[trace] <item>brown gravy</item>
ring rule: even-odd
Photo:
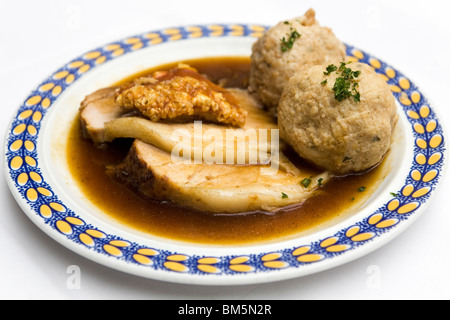
[[[85,196],[105,213],[121,223],[146,233],[170,239],[206,244],[238,244],[271,241],[296,235],[306,232],[345,215],[351,209],[356,207],[376,189],[384,174],[383,164],[363,174],[332,178],[320,195],[310,198],[301,205],[274,213],[265,213],[259,212],[235,214],[213,214],[206,212],[200,212],[166,203],[143,198],[128,189],[107,174],[106,167],[119,163],[126,154],[130,141],[124,139],[116,141],[107,149],[98,149],[88,140],[83,139],[78,119],[76,119],[71,130],[67,147],[68,162],[71,172]],[[250,60],[246,57],[231,58],[227,57],[184,61],[208,76],[210,80],[228,87],[247,87]],[[142,72],[120,82],[121,84],[133,78],[172,67],[177,64],[171,64]],[[307,165],[300,161],[298,165]]]

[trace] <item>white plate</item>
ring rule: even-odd
[[[47,234],[66,247],[85,257],[109,267],[139,276],[172,282],[209,285],[231,285],[268,282],[302,276],[341,265],[369,253],[385,244],[413,223],[425,210],[443,175],[447,159],[442,123],[427,99],[414,83],[400,72],[379,59],[348,45],[347,53],[352,59],[371,64],[380,75],[387,80],[398,102],[400,137],[394,144],[391,159],[392,170],[376,192],[356,213],[307,235],[260,245],[222,246],[194,245],[151,236],[122,225],[107,217],[83,197],[70,175],[65,158],[65,144],[71,124],[78,111],[80,101],[86,94],[150,67],[185,59],[219,56],[250,56],[252,43],[267,28],[257,25],[206,25],[174,28],[146,33],[118,41],[95,49],[69,62],[32,90],[14,116],[8,129],[5,144],[5,176],[11,191],[27,216]],[[391,192],[397,193],[398,197],[392,197]]]

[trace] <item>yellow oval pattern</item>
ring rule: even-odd
[[[107,58],[106,56],[102,56],[98,58],[95,60],[95,62],[97,65],[101,64],[105,62]]]
[[[300,262],[308,263],[309,262],[316,262],[321,260],[325,257],[323,255],[319,254],[305,254],[297,257],[297,260]]]
[[[282,255],[281,253],[269,253],[267,254],[262,257],[261,258],[262,261],[270,261],[279,259]]]
[[[193,27],[188,27],[188,31],[190,32],[190,37],[194,38],[201,37],[203,34],[202,29],[201,27],[191,26]]]
[[[53,78],[59,80],[65,78],[69,73],[70,72],[66,70],[62,70],[64,71],[61,71],[55,74],[54,74]]]
[[[21,186],[25,185],[28,181],[28,174],[24,172],[20,174],[17,178],[17,183]]]
[[[438,152],[439,153],[435,153],[430,156],[428,160],[428,164],[433,165],[440,161],[442,157],[442,153]]]
[[[347,250],[351,247],[347,245],[331,245],[333,246],[326,247],[326,251],[331,252],[342,252]],[[356,237],[358,236],[354,236],[353,238],[352,236],[352,240]]]
[[[33,113],[33,115],[32,119],[34,122],[38,122],[41,121],[42,117],[42,113],[38,111],[37,111]]]
[[[65,81],[67,85],[68,84],[72,83],[75,79],[75,75],[74,74],[70,74],[66,77]]]
[[[379,60],[375,59],[371,58],[373,59],[370,59],[370,62],[371,66],[375,68],[375,69],[379,69],[381,66],[381,62]]]
[[[247,263],[245,262],[249,261],[249,257],[245,256],[240,256],[242,257],[238,257],[231,259],[229,263],[232,264],[238,264]]]
[[[27,132],[32,136],[36,136],[37,132],[37,131],[36,127],[32,125],[28,125],[27,128]]]
[[[14,135],[18,135],[23,133],[24,132],[26,128],[26,124],[23,123],[18,125],[12,130],[14,131],[12,131]]]
[[[429,182],[434,179],[435,179],[438,174],[438,171],[436,170],[432,170],[428,172],[423,176],[422,181],[425,182]]]
[[[418,164],[423,165],[427,162],[427,159],[425,155],[423,154],[418,154],[415,159]]]
[[[158,252],[156,250],[148,248],[142,248],[138,250],[137,249],[137,253],[141,254],[142,255],[149,256],[153,256],[158,255]]]
[[[401,92],[401,88],[395,85],[391,85],[390,87],[393,92],[399,93]]]
[[[186,266],[178,262],[171,261],[167,261],[162,265],[168,269],[177,272],[185,272],[189,271],[189,268]]]
[[[180,254],[176,254],[172,255],[169,255],[166,259],[171,261],[175,261],[179,262],[188,260],[189,258],[188,256]]]
[[[310,247],[308,246],[304,246],[300,247],[296,249],[292,252],[292,255],[297,256],[302,255],[310,251]]]
[[[26,105],[31,106],[33,106],[37,104],[41,101],[42,97],[38,95],[34,95],[36,96],[31,97],[26,101]]]
[[[71,225],[67,222],[63,220],[59,220],[56,222],[56,226],[59,231],[64,234],[71,234],[73,231]]]
[[[33,157],[29,156],[25,156],[25,160],[26,164],[32,167],[36,167],[37,163],[37,162]]]
[[[197,260],[198,263],[203,264],[215,264],[220,262],[220,259],[219,259],[215,257],[204,257],[206,258],[201,258]]]
[[[107,236],[104,233],[98,230],[93,229],[90,229],[86,230],[86,233],[91,236],[95,238],[104,238]]]
[[[434,135],[430,140],[429,142],[429,146],[432,148],[438,148],[441,144],[443,140],[442,136],[439,133],[438,135]]]
[[[109,242],[111,243],[110,244],[117,247],[126,247],[130,246],[130,243],[126,241],[120,240],[113,240]]]
[[[426,126],[426,131],[428,132],[432,132],[436,129],[437,125],[437,122],[434,120],[432,120],[428,122]]]
[[[39,210],[40,214],[45,218],[49,218],[52,217],[53,214],[52,211],[49,206],[48,206],[44,204],[43,206],[42,204]]]
[[[29,109],[27,110],[26,110],[20,113],[17,118],[20,120],[22,120],[26,119],[32,115],[33,111],[34,110]]]
[[[391,200],[388,204],[387,209],[390,211],[394,211],[399,207],[400,203],[398,199],[393,199],[395,200]]]
[[[216,267],[212,265],[206,264],[200,264],[196,267],[201,271],[207,273],[218,273],[220,270]]]
[[[117,257],[122,256],[122,251],[118,248],[114,246],[109,244],[105,244],[103,247],[103,250],[109,254]]]
[[[62,205],[56,202],[52,202],[49,204],[52,209],[59,212],[65,212],[66,210],[66,208]],[[76,221],[74,220],[69,220],[70,217],[67,218],[67,219],[76,225],[77,223],[71,221]],[[80,219],[76,219],[78,220],[82,221]],[[75,219],[77,218],[73,218],[71,219]]]
[[[78,68],[84,64],[84,61],[80,60],[76,61],[75,61],[69,64],[69,67],[72,68]]]
[[[139,254],[135,254],[132,256],[134,260],[141,264],[146,265],[150,265],[152,264],[152,260],[147,256]]]
[[[350,238],[359,232],[360,228],[359,226],[353,226],[348,229],[347,230],[345,235]]]
[[[396,74],[396,72],[391,68],[387,68],[385,72],[388,77],[392,79],[395,78]]]
[[[19,150],[22,146],[23,144],[23,140],[19,140],[21,139],[17,140],[10,144],[9,149],[10,151],[15,152]]]
[[[41,195],[42,193],[42,195],[47,197],[52,196],[53,193],[48,189],[43,187],[38,187],[37,190]]]
[[[268,268],[276,269],[280,269],[285,268],[289,266],[289,264],[283,261],[266,261],[268,262],[264,262],[263,265]]]
[[[406,112],[408,113],[407,114],[410,118],[415,119],[420,119],[420,118],[419,114],[414,111],[410,110]]]
[[[421,107],[419,112],[421,117],[423,118],[427,118],[429,116],[430,112],[430,108],[427,106],[425,105]]]
[[[224,30],[223,26],[217,25],[211,25],[210,28],[211,32],[210,35],[213,36],[222,36],[224,31]]]
[[[353,50],[353,52],[352,52],[354,56],[360,60],[364,58],[364,54],[359,50]]]
[[[411,95],[411,99],[413,103],[417,103],[420,102],[421,98],[421,97],[420,93],[415,91],[415,93],[414,91]]]
[[[26,150],[32,152],[30,151],[34,151],[35,147],[35,145],[32,141],[28,140],[27,139],[24,143],[25,148]]]
[[[62,92],[62,88],[61,86],[57,86],[53,88],[52,93],[53,96],[57,96]]]
[[[376,213],[369,217],[368,222],[369,224],[374,225],[378,223],[383,219],[383,215],[379,213]]]
[[[374,234],[370,232],[365,232],[367,233],[362,233],[354,236],[354,237],[351,238],[352,241],[359,242],[365,241],[371,239],[374,235]]]
[[[29,188],[26,192],[26,197],[29,201],[33,202],[37,201],[38,197],[38,193],[37,192],[34,188]]]
[[[33,181],[37,183],[41,183],[43,180],[40,174],[36,173],[38,172],[31,171],[29,174],[30,177]]]
[[[50,82],[51,83],[47,83],[43,85],[39,88],[40,91],[45,92],[49,91],[50,90],[54,87],[55,84]]]
[[[420,138],[416,140],[416,144],[419,148],[424,149],[428,148],[427,147],[427,143],[424,139]]]
[[[376,227],[380,229],[390,227],[398,223],[399,220],[397,219],[388,219],[383,221],[382,221],[377,224]]]
[[[79,240],[84,244],[90,247],[94,246],[95,244],[95,242],[92,237],[85,233],[81,233],[79,236]]]
[[[253,267],[249,265],[241,264],[232,264],[228,267],[232,270],[238,272],[249,272],[253,271]]]
[[[81,74],[86,72],[90,69],[90,65],[86,64],[84,65],[78,69],[78,72]]]
[[[405,78],[401,78],[399,81],[399,84],[402,89],[406,90],[410,88],[410,84],[409,80]]]
[[[421,179],[422,175],[418,170],[413,170],[411,173],[412,180],[413,178],[415,181],[419,181]]]
[[[89,60],[90,60],[98,58],[101,54],[101,52],[99,51],[92,51],[94,52],[90,52],[85,55],[85,58]]]
[[[414,186],[412,185],[409,185],[405,186],[402,190],[402,194],[405,196],[409,196],[414,190]]]
[[[19,156],[15,156],[10,162],[10,168],[13,170],[17,170],[21,168],[23,164],[23,158]]]
[[[330,246],[334,244],[338,241],[338,238],[334,237],[330,237],[332,238],[328,238],[322,241],[320,244],[321,247],[326,247]]]
[[[413,203],[409,203],[402,206],[397,210],[397,213],[402,214],[410,213],[411,212],[415,210],[420,205],[416,202],[411,202]]]
[[[76,217],[67,217],[66,220],[66,222],[67,220],[70,224],[78,226],[83,225],[84,225],[84,222],[80,219]]]
[[[420,134],[423,134],[425,131],[425,129],[422,124],[416,123],[413,127],[416,132]]]
[[[431,188],[429,187],[425,187],[423,188],[422,188],[416,191],[412,194],[412,197],[417,198],[421,197],[427,194],[431,191]]]

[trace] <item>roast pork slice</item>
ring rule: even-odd
[[[291,205],[298,204],[320,191],[319,185],[326,182],[330,176],[325,172],[321,173],[303,172],[299,175],[294,175],[282,170],[270,175],[261,174],[262,166],[256,165],[198,164],[174,161],[169,153],[154,146],[136,139],[123,163],[113,168],[113,172],[121,182],[143,195],[154,199],[171,201],[173,203],[199,210],[215,213],[234,213],[254,211],[273,211]]]
[[[104,140],[108,142],[118,138],[136,138],[153,145],[167,152],[171,152],[177,148],[190,151],[188,153],[192,159],[200,152],[202,159],[204,155],[211,154],[206,150],[214,145],[214,149],[221,148],[222,157],[219,162],[229,163],[230,159],[227,155],[233,154],[232,163],[249,164],[257,154],[256,162],[262,162],[271,157],[272,153],[278,153],[286,147],[283,141],[279,140],[277,123],[262,107],[256,98],[243,89],[231,88],[227,89],[239,103],[241,107],[247,114],[247,119],[245,125],[238,129],[225,125],[205,122],[171,123],[154,122],[139,116],[131,116],[122,117],[104,123]],[[244,159],[237,159],[238,154],[243,155]],[[238,146],[242,151],[237,151]]]
[[[83,134],[86,138],[90,138],[96,145],[101,145],[105,143],[104,131],[106,122],[120,118],[125,112],[115,102],[115,95],[116,87],[110,87],[98,90],[86,96],[84,100],[81,103],[79,111],[79,115]]]

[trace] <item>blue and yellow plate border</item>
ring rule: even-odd
[[[446,161],[446,142],[441,122],[427,98],[413,82],[399,71],[384,62],[357,48],[347,45],[347,54],[351,60],[369,64],[385,79],[403,110],[414,136],[413,159],[403,185],[390,200],[362,220],[315,241],[285,248],[249,254],[205,255],[189,254],[182,251],[173,251],[143,244],[110,233],[86,222],[62,202],[43,174],[40,165],[41,158],[37,150],[38,139],[43,121],[59,96],[86,73],[114,59],[142,49],[164,43],[197,38],[220,37],[260,37],[268,27],[257,25],[233,24],[217,24],[214,25],[178,27],[145,33],[108,44],[87,52],[66,64],[32,90],[13,117],[6,135],[5,150],[5,173],[9,185],[25,212],[50,232],[57,233],[77,247],[78,252],[86,251],[114,259],[114,264],[121,263],[138,267],[140,271],[135,273],[146,276],[147,269],[151,278],[158,278],[158,271],[180,275],[175,281],[194,275],[201,279],[213,279],[212,283],[220,283],[221,275],[241,277],[245,275],[253,275],[252,279],[257,279],[259,274],[264,281],[270,281],[268,274],[288,270],[295,270],[288,275],[302,274],[294,271],[348,254],[394,231],[418,214],[435,191],[442,177]]]

